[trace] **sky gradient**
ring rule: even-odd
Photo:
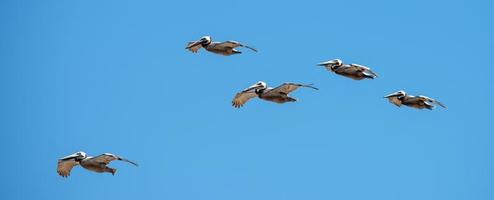
[[[365,0],[280,2],[258,1],[133,1],[119,0],[97,1],[13,1],[0,1],[0,69],[1,113],[0,140],[2,156],[0,193],[3,199],[24,199],[79,200],[96,199],[255,200],[363,200],[494,200],[494,138],[492,124],[494,94],[490,76],[494,71],[490,63],[494,50],[493,1],[466,0],[370,1]],[[231,101],[235,93],[260,80],[273,87],[285,82],[314,83],[320,90],[300,89],[292,94],[300,101],[281,105],[254,99],[241,109],[233,109]],[[119,161],[110,164],[119,170],[116,175],[92,173],[77,166],[67,180],[56,173],[57,159],[81,150],[95,156],[105,152],[114,153],[140,163],[139,168]],[[204,35],[210,35],[216,41],[235,40],[258,48],[258,54],[245,48],[243,54],[226,57],[203,51],[194,54],[184,49],[186,43]],[[335,58],[372,67],[380,76],[376,80],[356,81],[333,74],[315,64]],[[449,109],[419,110],[391,105],[383,96],[401,89],[438,99],[447,105]]]

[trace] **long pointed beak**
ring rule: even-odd
[[[259,88],[261,87],[257,84],[253,84],[255,85],[250,86],[243,91],[250,91],[250,90]]]
[[[61,159],[63,160],[69,158],[73,158],[78,157],[80,156],[76,153],[69,155],[62,158]]]
[[[331,61],[322,62],[317,64],[318,66],[322,66],[333,65],[337,64],[337,62],[333,60],[329,60]]]
[[[399,95],[399,93],[397,92],[390,94],[383,97],[383,98],[387,98]]]
[[[197,40],[197,41],[189,43],[186,48],[186,49],[191,48],[198,45],[202,43],[202,40]]]

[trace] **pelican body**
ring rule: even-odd
[[[377,77],[378,75],[369,68],[365,66],[357,64],[343,64],[343,62],[339,59],[335,59],[328,61],[317,64],[320,66],[323,66],[328,70],[340,75],[356,80],[369,79],[373,79]]]
[[[305,87],[314,89],[319,90],[311,85],[313,84],[306,85],[295,83],[285,83],[275,88],[267,87],[267,83],[260,81],[255,84],[236,94],[232,102],[232,105],[237,108],[241,107],[249,100],[255,97],[257,97],[264,100],[282,104],[282,103],[298,101],[296,99],[288,95],[289,93],[294,91],[300,87]]]
[[[196,54],[201,47],[207,50],[208,51],[218,54],[227,56],[235,54],[238,54],[243,53],[242,52],[234,48],[239,47],[244,47],[252,50],[256,52],[257,52],[257,50],[249,46],[247,46],[235,41],[217,42],[213,42],[210,36],[203,36],[202,38],[198,40],[193,42],[189,42],[185,49],[187,49]]]
[[[109,153],[105,153],[95,157],[90,157],[84,152],[77,152],[73,154],[59,159],[57,169],[58,174],[63,177],[68,177],[73,167],[79,165],[86,169],[94,172],[103,173],[105,172],[110,173],[113,175],[116,173],[117,169],[106,166],[112,161],[117,160],[125,161],[137,166],[136,163],[119,156]]]
[[[399,107],[402,105],[404,105],[415,108],[422,109],[426,108],[427,109],[431,110],[435,108],[435,105],[438,105],[444,108],[446,108],[446,106],[440,102],[432,98],[421,95],[415,96],[409,95],[404,91],[398,91],[396,92],[388,95],[383,98],[388,98],[389,101]]]

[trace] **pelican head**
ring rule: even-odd
[[[210,36],[204,36],[202,37],[191,45],[192,46],[199,45],[199,44],[204,46],[205,45],[209,45],[211,42],[212,41]]]
[[[68,156],[61,158],[63,160],[68,159],[72,159],[73,157],[76,161],[80,161],[83,160],[87,158],[87,154],[84,152],[81,151],[77,152]]]
[[[332,63],[337,66],[339,66],[343,65],[343,62],[339,59],[334,59],[330,61]]]
[[[81,151],[75,153],[77,156],[76,160],[80,160],[78,159],[82,160],[88,157],[86,153]]]
[[[403,97],[407,95],[405,91],[401,90],[396,92],[395,92],[386,96],[384,96],[384,98],[395,97],[399,97],[397,98]]]
[[[212,41],[210,36],[204,36],[202,37],[198,40],[197,41],[191,42],[187,45],[186,49],[189,49],[194,47],[198,45],[200,45],[205,46],[210,44],[211,42]]]
[[[76,158],[77,161],[83,160],[83,159],[87,158],[87,154],[84,152],[81,151],[77,152],[73,154]]]
[[[248,90],[257,89],[255,90],[265,89],[267,88],[267,84],[266,83],[262,81],[258,81],[257,83],[247,88],[246,91]]]
[[[204,36],[198,41],[202,41],[200,42],[207,44],[211,43],[212,40],[210,36]]]
[[[343,62],[339,59],[335,59],[328,61],[317,64],[320,66],[325,66],[326,68],[330,67],[329,68],[334,71],[335,70],[343,65]]]

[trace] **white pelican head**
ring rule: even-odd
[[[261,89],[265,89],[267,88],[267,84],[266,83],[262,81],[258,81],[257,83],[251,86],[244,90],[245,91],[251,90],[253,89],[257,90]]]
[[[399,97],[397,98],[403,97],[407,95],[405,91],[401,90],[396,92],[395,92],[391,94],[385,96],[384,98],[395,97]]]

